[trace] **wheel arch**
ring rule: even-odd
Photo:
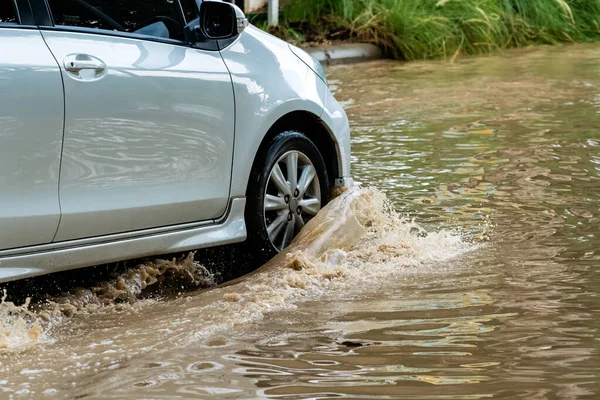
[[[303,134],[314,143],[321,154],[326,165],[330,186],[333,187],[340,173],[340,154],[335,137],[327,125],[316,115],[308,111],[297,110],[288,113],[280,117],[269,129],[264,136],[260,144],[252,164],[252,170],[256,168],[261,156],[265,153],[269,141],[277,135],[286,131],[296,131]]]

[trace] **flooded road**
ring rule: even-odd
[[[33,313],[4,303],[0,308],[0,398],[88,398],[111,399],[247,398],[476,399],[591,399],[600,397],[600,134],[600,47],[588,45],[521,50],[493,57],[469,58],[452,64],[440,62],[402,64],[388,61],[330,68],[327,72],[338,99],[345,105],[353,128],[353,175],[364,187],[343,193],[311,222],[287,251],[256,272],[224,286],[213,288],[214,278],[191,259],[169,264],[157,261],[128,269],[121,277],[55,299]],[[183,294],[158,298],[139,298],[145,287],[164,280]]]

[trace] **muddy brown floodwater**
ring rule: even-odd
[[[256,272],[224,286],[211,288],[211,276],[191,259],[173,263],[157,261],[128,269],[121,277],[61,296],[31,312],[4,302],[0,307],[0,398],[72,398],[125,399],[242,398],[481,399],[588,399],[600,397],[600,133],[600,46],[588,45],[520,50],[492,57],[468,58],[455,62],[399,63],[384,61],[328,69],[331,84],[352,120],[354,176],[364,185],[340,195],[309,225],[287,251]],[[199,288],[176,297],[140,298],[139,294],[168,275],[178,275]]]

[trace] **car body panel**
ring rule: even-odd
[[[290,112],[303,111],[310,113],[317,117],[325,117],[324,122],[328,127],[334,141],[345,153],[349,155],[349,132],[343,121],[345,114],[334,99],[325,83],[302,61],[291,51],[287,43],[268,34],[253,26],[248,26],[236,41],[221,51],[224,60],[232,75],[236,101],[236,134],[231,196],[245,196],[250,173],[255,156],[265,135],[276,122]],[[349,175],[349,162],[343,161],[341,165],[340,176]],[[324,113],[328,99],[330,110]],[[341,127],[341,132],[335,130]]]
[[[1,27],[0,32],[0,74],[0,105],[0,249],[48,243],[53,240],[59,223],[60,215],[58,188],[64,110],[62,82],[58,66],[47,48],[38,30],[13,29]]]
[[[154,230],[138,232],[137,236],[122,237],[122,235],[100,238],[95,242],[83,240],[60,243],[60,247],[49,248],[43,245],[37,248],[30,248],[28,253],[14,254],[0,251],[0,283],[40,275],[86,266],[109,263],[128,259],[180,252],[244,241],[246,237],[246,229],[244,218],[245,198],[232,199],[228,212],[222,221],[201,226],[190,227],[184,226],[172,231],[155,233]]]
[[[321,119],[330,132],[330,133],[335,140],[338,160],[339,172],[337,179],[336,186],[353,186],[353,181],[350,170],[351,166],[351,139],[349,121],[346,113],[342,106],[337,102],[330,90],[325,91],[325,98],[324,102],[325,106]]]
[[[55,242],[219,218],[226,210],[229,198],[234,129],[234,98],[229,74],[218,52],[205,51],[185,46],[97,34],[42,30],[42,35],[61,66],[65,90],[65,130],[60,185],[62,216]],[[67,64],[76,57],[83,57],[86,62],[104,63],[104,71],[88,70],[74,73],[67,70]]]
[[[38,241],[39,245],[0,249],[0,282],[128,259],[167,254],[244,241],[247,235],[244,219],[245,197],[250,171],[260,145],[268,131],[279,119],[292,112],[302,111],[317,117],[335,144],[338,161],[338,175],[332,179],[337,185],[350,184],[350,139],[347,117],[323,80],[291,51],[288,44],[251,26],[221,52],[207,52],[188,47],[121,37],[103,34],[103,45],[88,38],[95,35],[48,29],[42,31],[58,59],[65,83],[67,109],[49,107],[38,115],[67,112],[61,193],[65,193],[61,229],[54,242]],[[100,61],[106,65],[106,73],[75,77],[66,75],[64,60],[74,54],[87,54],[93,62]],[[130,86],[125,88],[136,97],[114,96],[92,88],[95,83],[104,82],[114,91],[122,89],[125,77],[132,79],[136,76],[160,78],[158,82],[132,91]],[[223,206],[206,215],[204,207],[191,207],[198,195],[212,192],[226,190]],[[55,200],[57,205],[59,156],[55,156],[54,163],[45,162],[55,189]],[[205,78],[220,84],[206,91],[195,89],[194,84]],[[45,139],[53,152],[60,148],[60,126],[56,142]],[[56,62],[47,66],[47,73],[60,74]],[[221,66],[207,70],[207,63],[221,59]],[[173,74],[188,81],[187,86],[167,77]],[[30,226],[18,225],[21,232],[30,234],[35,229]],[[157,135],[156,126],[168,127],[166,136]],[[143,46],[148,50],[159,49],[159,56],[150,51],[142,58]],[[185,99],[179,102],[174,92],[183,92]],[[122,200],[130,204],[130,208],[119,206]],[[162,175],[165,170],[171,173],[169,180]],[[201,95],[214,94],[211,100]],[[199,146],[205,138],[208,146]],[[55,214],[54,229],[59,225]],[[175,46],[177,51],[164,51]],[[139,214],[132,212],[140,205]]]

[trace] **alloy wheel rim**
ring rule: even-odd
[[[321,190],[317,172],[309,158],[302,152],[294,150],[287,152],[281,156],[271,169],[265,191],[263,209],[264,220],[270,242],[279,252],[287,246],[306,223],[321,210]]]

